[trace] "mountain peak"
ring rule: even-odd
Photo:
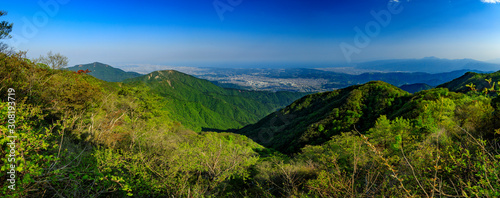
[[[434,56],[428,56],[430,57],[425,57],[421,59],[427,60],[425,59],[430,60],[438,60],[442,59]]]
[[[193,77],[191,76],[186,74],[175,70],[158,70],[160,71],[155,71],[148,74],[146,75],[149,76],[156,76],[157,78],[160,77],[165,77],[182,76],[188,76]]]
[[[92,63],[76,65],[72,67],[70,67],[64,68],[71,71],[85,70],[87,69],[93,72],[88,74],[102,80],[112,82],[119,82],[124,80],[125,79],[141,76],[141,74],[134,72],[126,72],[120,69],[112,67],[110,65],[98,62],[94,62]]]
[[[107,64],[106,64],[99,62],[92,62],[94,63],[90,63],[95,67],[111,67]]]

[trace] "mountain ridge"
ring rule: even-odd
[[[381,60],[358,63],[355,67],[359,69],[367,69],[385,71],[398,71],[419,72],[438,73],[459,70],[477,70],[489,72],[492,71],[496,71],[500,69],[500,64],[485,62],[467,58],[461,59],[446,59],[434,57],[426,57],[421,59],[397,59]]]
[[[94,62],[92,63],[76,65],[71,67],[62,68],[64,69],[72,71],[84,70],[88,69],[92,72],[88,73],[90,75],[102,80],[110,82],[120,82],[126,79],[131,78],[137,77],[143,75],[136,72],[127,72],[115,67],[110,66],[110,65],[98,62]]]
[[[488,73],[482,73],[468,72],[462,76],[451,81],[442,84],[436,87],[448,88],[451,91],[464,93],[470,91],[471,89],[472,88],[465,86],[470,83],[474,84],[475,88],[480,91],[481,91],[485,88],[489,88],[493,86],[494,86],[495,81],[496,83],[500,82],[500,71],[496,71],[498,72]],[[485,79],[490,79],[492,80],[492,84],[488,83]],[[496,88],[499,87],[497,83]]]
[[[330,137],[357,128],[360,130],[365,130],[373,125],[378,117],[388,112],[397,110],[405,99],[409,93],[387,83],[380,81],[373,81],[360,85],[356,85],[333,91],[312,94],[305,96],[282,109],[271,114],[253,125],[249,125],[235,132],[247,136],[263,146],[270,147],[287,154],[298,152],[305,144],[318,145],[328,141]]]
[[[412,84],[406,84],[398,87],[401,89],[406,91],[410,93],[414,93],[425,90],[432,89],[433,87],[427,84],[423,83],[416,83]]]

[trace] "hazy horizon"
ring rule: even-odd
[[[418,59],[432,56],[448,59],[459,59],[468,58],[483,61],[499,60],[500,42],[500,20],[500,5],[498,0],[475,0],[439,1],[419,0],[395,2],[390,0],[364,1],[330,1],[322,0],[306,2],[302,1],[227,1],[223,0],[205,1],[170,1],[166,2],[146,1],[108,1],[104,2],[90,1],[81,2],[65,0],[35,1],[25,1],[1,2],[0,7],[9,13],[1,19],[14,23],[13,38],[5,42],[19,50],[28,50],[28,57],[35,58],[50,51],[61,53],[69,58],[69,66],[97,61],[116,66],[142,64],[199,67],[305,67],[322,67],[385,59]]]
[[[412,60],[439,59],[440,60],[464,60],[462,59],[448,59],[431,56],[431,57],[414,58],[406,59],[378,59],[347,63],[325,63],[321,64],[295,63],[259,63],[255,64],[249,63],[223,64],[225,63],[217,64],[202,64],[204,63],[188,65],[171,63],[173,64],[149,64],[145,63],[131,64],[110,64],[106,62],[96,61],[85,63],[81,63],[65,66],[67,67],[71,67],[75,66],[96,63],[95,62],[109,65],[113,67],[121,69],[125,71],[131,71],[145,74],[153,71],[164,70],[169,70],[169,69],[181,71],[180,69],[198,68],[201,69],[219,69],[223,68],[244,69],[298,69],[302,68],[309,69],[317,69],[340,68],[347,69],[345,72],[349,73],[350,70],[355,71],[361,71],[372,72],[376,71],[381,72],[392,72],[388,71],[356,68],[358,64],[382,61],[403,60],[401,61]],[[500,58],[499,60],[481,61],[485,63],[492,63],[500,66]],[[484,72],[491,72],[494,70],[488,71],[484,70]],[[469,69],[475,70],[475,68],[466,68]],[[463,59],[469,59],[468,57]],[[461,70],[460,68],[455,70]]]

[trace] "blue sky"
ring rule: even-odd
[[[388,0],[312,0],[308,1],[290,0],[179,0],[140,1],[136,0],[105,1],[56,0],[8,0],[0,2],[0,9],[7,11],[8,15],[0,18],[14,23],[13,39],[5,42],[19,50],[28,50],[28,56],[36,57],[49,51],[58,52],[69,57],[71,65],[88,63],[97,61],[117,66],[133,64],[154,64],[178,66],[255,67],[278,66],[283,67],[317,67],[379,59],[436,57],[453,59],[466,58],[485,60],[500,58],[500,4],[492,0],[488,3],[481,0],[403,0],[396,7],[399,12],[391,13],[387,5],[396,6],[395,2]],[[374,17],[373,13],[390,13],[390,21],[382,16],[383,25]]]

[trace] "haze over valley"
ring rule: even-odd
[[[489,63],[468,59],[452,60],[433,57],[427,57],[422,59],[413,59],[387,60],[366,62],[348,65],[349,67],[299,68],[218,68],[196,67],[177,67],[156,65],[144,66],[123,66],[119,67],[126,71],[142,73],[148,73],[154,71],[169,69],[180,71],[193,76],[211,81],[222,87],[267,91],[287,91],[310,92],[330,91],[335,89],[344,88],[351,85],[362,84],[372,80],[381,80],[399,87],[399,86],[418,83],[422,83],[434,86],[447,82],[459,77],[469,71],[480,72],[490,72],[500,69],[500,64]]]

